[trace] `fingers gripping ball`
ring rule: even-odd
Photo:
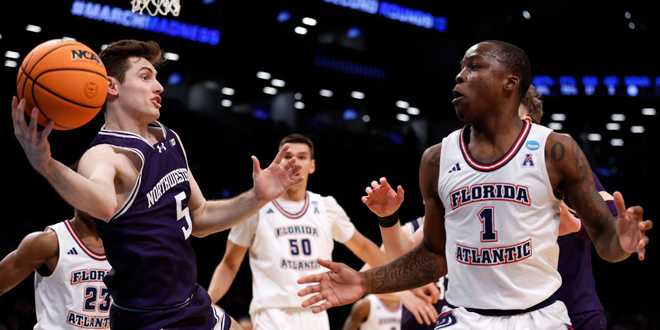
[[[53,120],[55,130],[68,130],[80,127],[92,120],[103,106],[107,95],[107,75],[106,70],[97,54],[87,46],[77,41],[57,39],[42,43],[30,51],[23,61],[18,71],[17,80],[17,94],[19,98],[24,98],[26,102],[25,112],[29,115],[35,105],[39,110],[38,123],[42,126],[46,126],[49,120]]]

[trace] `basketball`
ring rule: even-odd
[[[107,95],[107,75],[106,70],[98,55],[86,45],[73,40],[56,39],[42,43],[30,51],[24,59],[18,71],[16,84],[18,97],[26,100],[25,112],[29,116],[35,106],[39,109],[38,124],[45,127],[50,119],[54,122],[53,128],[57,130],[69,130],[77,128],[91,121],[103,106]]]

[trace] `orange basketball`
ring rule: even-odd
[[[30,115],[35,105],[39,110],[38,124],[45,127],[49,119],[54,121],[54,129],[61,130],[68,130],[80,127],[92,120],[103,106],[107,95],[107,75],[106,70],[97,54],[87,46],[77,41],[57,39],[42,43],[29,52],[23,61],[18,71],[17,82],[17,96],[26,100],[25,112]]]

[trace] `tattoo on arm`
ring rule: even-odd
[[[367,271],[365,274],[368,293],[384,293],[400,291],[407,289],[415,288],[434,281],[446,273],[446,264],[441,256],[431,252],[423,242],[418,247],[387,265]]]

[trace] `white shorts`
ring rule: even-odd
[[[557,301],[552,304],[543,308],[531,312],[507,316],[487,316],[468,311],[464,307],[452,308],[447,306],[443,307],[442,312],[437,321],[434,330],[446,329],[451,330],[471,330],[475,329],[504,330],[547,330],[572,329],[571,323],[565,306],[562,301]]]
[[[328,316],[325,311],[317,314],[313,313],[311,309],[291,308],[284,308],[282,309],[272,308],[262,309],[255,312],[252,316],[253,330],[298,330],[303,329],[326,330],[330,330]]]
[[[231,324],[231,320],[228,314],[220,307],[214,304],[213,303],[212,308],[217,322],[214,327],[213,330],[226,330],[230,329]]]

